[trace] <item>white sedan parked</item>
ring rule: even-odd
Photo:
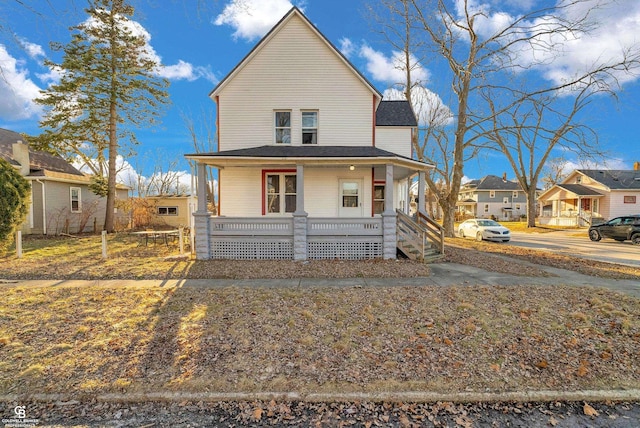
[[[488,219],[469,219],[460,224],[458,230],[458,235],[463,238],[468,237],[474,238],[478,241],[486,240],[495,241],[509,242],[511,236],[509,229],[501,225],[496,221]]]

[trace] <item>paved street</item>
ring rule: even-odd
[[[511,245],[543,250],[600,261],[623,264],[640,267],[640,246],[634,245],[629,241],[619,242],[609,239],[604,239],[598,242],[590,241],[585,230],[573,230],[571,231],[560,231],[545,233],[534,233],[512,232]]]

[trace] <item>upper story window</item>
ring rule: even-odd
[[[275,121],[275,144],[291,144],[291,111],[276,111],[274,115]]]
[[[81,189],[78,187],[70,187],[70,200],[71,212],[81,212]]]
[[[494,190],[490,190],[489,195],[490,198],[495,198],[495,192]]]
[[[302,144],[317,144],[318,120],[318,111],[302,111]]]
[[[513,199],[517,199],[518,197],[518,191],[513,191],[512,193],[512,197]]]

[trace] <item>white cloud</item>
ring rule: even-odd
[[[151,60],[158,65],[156,72],[158,76],[172,80],[182,80],[193,81],[200,78],[204,78],[215,84],[219,81],[208,67],[199,66],[195,66],[181,59],[179,59],[177,64],[171,65],[167,65],[163,64],[162,58],[155,50],[151,44],[151,34],[139,22],[120,16],[120,24],[135,36],[143,38],[146,43],[144,49],[147,58]],[[92,27],[97,25],[97,21],[91,17],[82,24]],[[43,75],[44,79],[50,75]]]
[[[30,58],[35,59],[46,56],[44,50],[40,45],[30,42],[24,38],[19,38],[20,44],[29,56]]]
[[[404,54],[399,51],[394,51],[391,56],[387,56],[381,52],[377,51],[364,43],[359,51],[359,55],[366,60],[366,69],[371,75],[374,80],[392,85],[400,84],[404,84],[406,79]],[[426,69],[422,67],[414,57],[410,56],[412,72],[412,78],[414,82],[424,85],[429,80],[430,74]]]
[[[574,170],[579,169],[589,169],[616,170],[630,170],[631,168],[623,159],[617,158],[612,158],[598,162],[593,160],[575,161],[568,161],[564,164],[563,171],[564,174],[568,174]]]
[[[621,60],[626,49],[633,48],[638,49],[640,29],[640,3],[636,0],[618,0],[614,1],[586,0],[573,3],[568,7],[558,9],[561,14],[554,16],[548,15],[529,22],[524,21],[519,25],[528,25],[542,35],[537,38],[537,42],[522,48],[517,54],[516,63],[524,69],[532,67],[540,73],[545,79],[558,84],[571,79],[599,65],[616,63]],[[509,2],[490,0],[484,2],[477,0],[456,0],[455,9],[458,19],[463,19],[465,3],[470,13],[475,14],[475,31],[485,38],[489,37],[506,28],[522,16],[507,12],[505,8],[516,8],[520,11],[531,11],[542,8],[539,2],[510,0]],[[545,34],[542,30],[555,28],[561,23],[565,23],[588,15],[589,32],[582,32],[577,29],[572,32],[559,33],[551,31]],[[611,75],[621,83],[637,79],[637,73],[615,72]],[[542,46],[550,47],[542,50]]]
[[[42,108],[33,102],[34,98],[38,97],[40,88],[29,78],[29,73],[22,62],[17,60],[9,54],[4,45],[0,45],[0,101],[0,118],[13,121],[17,120],[28,119],[41,114]]]
[[[223,25],[229,25],[234,29],[233,38],[236,39],[240,38],[251,41],[263,36],[294,6],[289,0],[231,0],[224,8],[222,12],[215,19],[213,23],[218,26]]]
[[[339,49],[344,56],[348,58],[354,53],[355,49],[355,47],[352,41],[345,37],[339,40]]]

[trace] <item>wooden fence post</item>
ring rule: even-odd
[[[22,244],[22,231],[17,231],[16,236],[16,250],[17,256],[18,258],[22,258],[23,253]]]
[[[108,258],[107,251],[107,233],[106,231],[102,231],[102,255],[103,259],[107,259]]]

